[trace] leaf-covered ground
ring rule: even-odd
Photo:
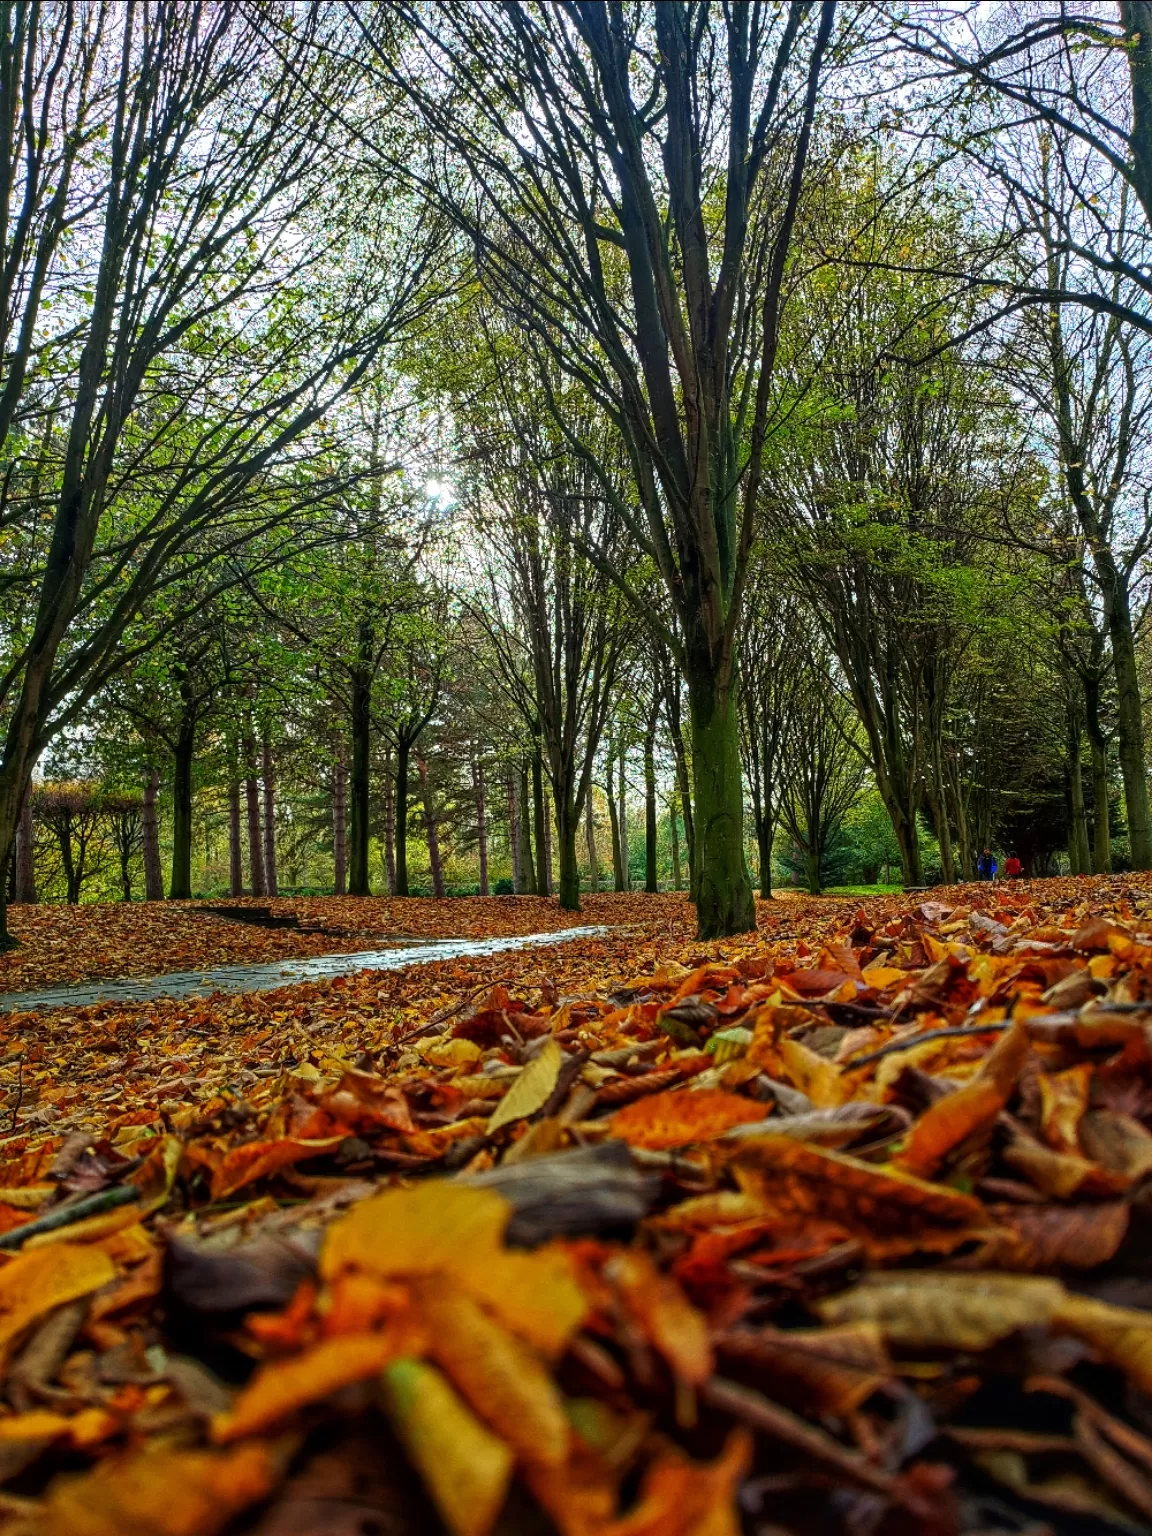
[[[582,914],[563,913],[554,900],[533,897],[428,899],[350,898],[244,898],[202,902],[10,906],[9,925],[20,947],[0,955],[0,994],[97,979],[137,977],[242,963],[262,963],[324,954],[382,948],[406,940],[517,935],[602,923],[650,922],[643,898],[605,894],[586,897]],[[668,897],[664,903],[690,931],[690,912],[684,897]]]
[[[240,997],[2,1017],[0,1072],[8,1134],[0,1146],[1,1531],[58,1536],[286,1536],[424,1532],[638,1536],[1144,1531],[1152,1512],[1152,882],[1130,878],[958,889],[857,903],[785,903],[764,913],[773,930],[708,947],[693,942],[682,902],[633,898],[634,926],[591,941]]]

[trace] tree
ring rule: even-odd
[[[321,98],[338,82],[331,60],[316,56],[291,7],[277,6],[259,18],[287,52],[287,69],[245,8],[159,1],[146,6],[100,2],[80,7],[5,5],[0,26],[0,202],[5,218],[5,252],[0,296],[2,517],[8,537],[0,577],[8,621],[0,664],[0,866],[7,867],[25,787],[37,757],[135,650],[131,621],[156,594],[221,560],[316,494],[290,463],[290,448],[318,432],[324,414],[425,302],[426,249],[418,223],[392,245],[390,270],[366,280],[346,218],[319,215],[336,144]],[[300,290],[324,273],[326,292]]]
[[[660,627],[687,681],[694,780],[694,890],[700,935],[709,937],[753,928],[755,915],[743,844],[736,662],[746,570],[760,486],[786,266],[803,185],[836,4],[717,7],[667,0],[659,4],[539,6],[518,1],[493,7],[397,7],[412,33],[405,49],[391,52],[395,10],[357,16],[384,81],[405,91],[430,130],[425,156],[402,161],[377,140],[387,172],[412,178],[466,237],[485,288],[516,323],[535,358],[557,429],[589,470],[664,583],[679,632]],[[632,485],[620,498],[597,443],[572,426],[546,381],[553,368],[587,391],[626,445]],[[647,624],[656,618],[604,552],[589,546]]]
[[[487,595],[475,604],[475,616],[488,629],[501,683],[536,743],[533,764],[538,884],[546,889],[546,827],[540,769],[545,766],[554,802],[559,848],[559,903],[564,910],[580,910],[580,879],[577,846],[581,817],[592,788],[593,766],[617,677],[618,662],[631,630],[614,582],[581,552],[591,542],[623,566],[618,520],[604,505],[588,466],[552,439],[544,423],[532,422],[524,402],[506,396],[500,437],[490,427],[473,449],[478,476],[476,522],[488,543],[491,577]]]
[[[780,810],[784,740],[790,715],[796,707],[799,683],[808,680],[803,662],[808,640],[799,605],[794,596],[779,597],[779,580],[761,579],[758,570],[750,583],[748,619],[743,637],[740,670],[742,743],[746,775],[750,791],[758,856],[760,895],[765,901],[772,897],[772,864],[774,837]]]
[[[859,796],[867,773],[867,758],[859,738],[860,728],[849,700],[836,684],[833,658],[810,631],[808,654],[796,680],[781,744],[781,814],[804,859],[809,890],[813,895],[821,892],[823,862],[833,840]]]

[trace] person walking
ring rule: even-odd
[[[1023,868],[1020,858],[1013,852],[1007,859],[1005,865],[1005,876],[1010,879],[1020,878],[1023,873]]]
[[[977,862],[977,875],[979,880],[994,880],[998,867],[997,860],[989,848],[985,847],[979,856]]]

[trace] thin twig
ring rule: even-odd
[[[871,1052],[842,1064],[844,1070],[854,1070],[895,1052],[909,1049],[924,1043],[939,1039],[979,1035],[991,1032],[1000,1032],[1009,1028],[1016,1021],[1009,1019],[980,1025],[947,1027],[928,1031],[891,1041]]]

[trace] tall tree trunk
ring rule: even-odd
[[[192,812],[193,797],[192,792],[196,726],[195,715],[186,707],[179,721],[173,754],[172,861],[169,899],[186,900],[191,898]],[[242,893],[243,885],[241,874],[237,891],[237,878],[233,872],[231,881],[232,895]]]
[[[246,771],[245,788],[248,847],[252,894],[257,897],[266,895],[267,889],[265,879],[260,812],[259,788],[256,772],[256,753],[254,737],[250,729],[244,741]]]
[[[678,807],[676,797],[672,796],[670,804],[669,816],[671,853],[673,873],[674,890],[679,893],[682,889],[682,882],[679,835],[678,826]]]
[[[145,887],[145,901],[163,900],[164,893],[159,838],[157,803],[160,779],[159,769],[151,768],[144,786],[142,820],[142,847]]]
[[[1135,870],[1152,869],[1152,823],[1150,817],[1142,706],[1135,642],[1127,591],[1109,606],[1109,629],[1117,689],[1117,739],[1129,838],[1131,867]]]
[[[532,803],[529,771],[526,764],[522,764],[519,771],[518,794],[518,845],[523,889],[526,894],[538,894],[539,889],[533,855],[531,828]]]
[[[613,780],[614,776],[615,758],[610,744],[608,751],[606,797],[608,805],[611,835],[614,887],[617,893],[625,890],[625,879],[622,854],[622,845],[619,812]]]
[[[385,871],[389,896],[394,897],[396,892],[395,821],[395,776],[391,750],[389,747],[385,754],[382,777]]]
[[[1084,678],[1085,712],[1086,731],[1089,739],[1093,796],[1093,841],[1092,862],[1093,874],[1109,873],[1111,868],[1111,837],[1107,759],[1107,737],[1101,720],[1100,679],[1094,675]]]
[[[66,823],[58,832],[58,842],[60,849],[62,865],[66,883],[66,903],[71,904],[79,904],[82,871],[76,864],[72,843],[70,826]]]
[[[409,895],[407,856],[408,790],[410,743],[402,733],[397,741],[395,812],[396,874],[396,895],[403,898]]]
[[[342,753],[333,765],[333,791],[332,800],[334,867],[334,894],[341,896],[347,894],[347,769]]]
[[[585,802],[585,829],[590,889],[594,894],[599,892],[599,875],[594,822],[593,791],[590,783]]]
[[[677,715],[670,718],[670,730],[676,767],[676,773],[689,869],[689,890],[694,892],[695,840],[693,805],[693,785],[683,733]]]
[[[511,856],[513,892],[517,894],[524,894],[524,881],[521,857],[520,826],[520,816],[515,771],[509,771],[508,780],[508,806],[509,840]]]
[[[545,893],[551,895],[554,891],[552,838],[553,828],[553,811],[550,797],[545,790],[544,801],[544,836],[543,857],[544,869],[542,883]]]
[[[620,846],[620,881],[618,889],[628,892],[631,888],[630,853],[628,835],[626,790],[626,750],[622,747],[620,753],[618,767],[618,801],[617,810]]]
[[[479,895],[489,896],[489,878],[485,786],[483,763],[479,758],[473,758],[473,784],[477,821],[477,839],[479,866]]]
[[[821,894],[820,852],[818,847],[810,846],[805,851],[805,868],[809,892],[814,895]]]
[[[351,718],[350,828],[349,849],[349,893],[354,896],[367,896],[371,895],[369,877],[370,806],[371,678],[366,670],[358,669],[352,675]]]
[[[234,761],[228,788],[229,802],[229,840],[230,892],[233,897],[244,896],[240,799],[240,785],[237,768]]]
[[[263,831],[264,843],[264,866],[266,894],[271,897],[279,896],[275,830],[275,774],[273,752],[269,735],[266,729],[262,736],[262,770],[264,825]]]
[[[645,892],[652,893],[658,892],[657,863],[657,814],[655,760],[654,752],[657,717],[655,710],[650,717],[644,743],[645,805]]]
[[[541,752],[538,746],[532,756],[532,784],[536,888],[539,895],[547,896],[551,894],[547,852],[547,817],[543,785],[543,769]]]
[[[756,828],[757,853],[759,869],[759,891],[761,899],[769,901],[772,897],[772,859],[774,836],[774,823],[770,816],[762,812],[757,819]]]
[[[425,817],[426,834],[433,894],[436,899],[444,899],[445,894],[442,862],[439,844],[438,825],[428,771],[427,760],[421,756],[418,761],[418,772]]]
[[[946,804],[939,778],[933,766],[926,796],[940,854],[942,884],[956,883],[951,834]]]
[[[37,900],[34,853],[34,831],[32,813],[31,782],[25,788],[21,804],[19,820],[17,826],[15,856],[15,901],[24,904],[34,904]]]
[[[1088,844],[1087,821],[1083,782],[1081,743],[1081,728],[1079,719],[1070,711],[1068,724],[1067,747],[1069,813],[1070,821],[1069,852],[1071,874],[1086,875],[1090,873],[1091,861]]]
[[[689,698],[694,779],[694,876],[699,938],[720,937],[756,928],[756,919],[752,887],[745,860],[743,836],[743,799],[738,715],[734,687],[718,696],[708,676],[689,676]]]
[[[572,802],[569,798],[562,801],[557,801],[556,808],[559,862],[559,905],[564,911],[580,911],[580,879],[577,852],[577,842],[580,819]]]

